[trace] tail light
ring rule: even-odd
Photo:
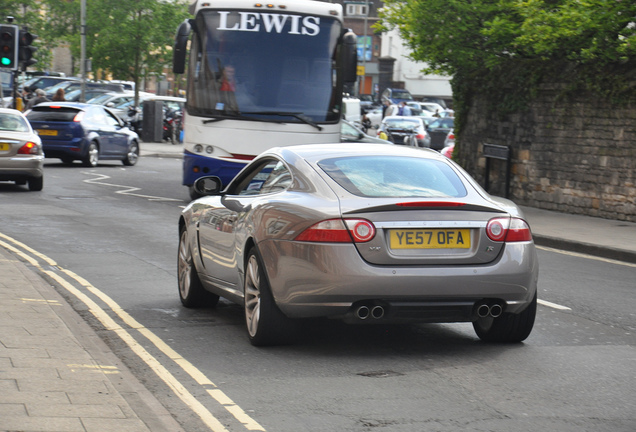
[[[79,111],[77,115],[74,117],[73,122],[81,122],[85,114],[85,112],[83,111]]]
[[[426,138],[426,134],[419,134],[417,136],[416,134],[416,138],[419,140],[422,140]]]
[[[532,237],[530,229],[527,223],[523,219],[517,218],[508,218],[503,217],[491,219],[488,223],[486,229],[487,236],[493,241],[502,242],[514,242],[531,241]]]
[[[454,140],[455,138],[455,136],[453,132],[449,132],[448,137],[447,135],[447,139],[449,139]]]
[[[354,242],[359,243],[367,242],[374,238],[376,231],[375,227],[370,221],[362,219],[330,219],[319,222],[313,225],[302,232],[295,238],[296,241],[311,242],[346,243]]]
[[[34,155],[40,154],[40,149],[38,145],[36,143],[32,142],[27,142],[19,149],[17,153],[20,154],[36,154]]]

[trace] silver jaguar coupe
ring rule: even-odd
[[[190,203],[179,218],[178,285],[181,303],[188,308],[215,305],[221,296],[243,306],[249,340],[256,346],[291,343],[303,336],[302,318],[327,317],[353,323],[410,322],[471,322],[479,339],[492,342],[521,342],[529,336],[534,324],[537,300],[538,261],[531,231],[519,208],[511,201],[489,195],[457,164],[433,150],[378,144],[337,144],[278,147],[267,151],[250,162],[222,191],[218,177],[201,177],[194,186],[203,197]]]

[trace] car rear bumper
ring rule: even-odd
[[[13,157],[0,159],[0,181],[13,180],[26,180],[32,178],[39,178],[43,176],[43,156],[30,156],[26,157],[22,156],[17,156]]]
[[[519,313],[532,301],[537,289],[538,265],[534,243],[507,244],[497,259],[488,264],[451,266],[373,266],[363,260],[352,245],[332,245],[283,241],[267,241],[258,245],[265,265],[273,295],[279,308],[290,317],[326,317],[345,318],[353,316],[359,305],[382,305],[384,309],[383,318],[427,322],[450,322],[471,321],[476,319],[476,306],[485,300],[499,303],[506,312]]]
[[[78,137],[65,142],[47,141],[43,140],[43,149],[46,158],[54,158],[69,157],[80,158],[85,156],[87,146],[84,138]]]

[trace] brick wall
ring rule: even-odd
[[[488,113],[488,100],[476,98],[465,121],[465,127],[458,139],[457,156],[459,163],[484,186],[486,178],[486,160],[483,156],[483,143],[510,146],[511,160],[509,198],[518,204],[569,213],[636,222],[636,107],[618,107],[596,98],[582,96],[576,100],[567,101],[559,97],[556,90],[543,89],[527,111],[502,118]],[[506,196],[506,161],[490,159],[489,192],[494,195]]]

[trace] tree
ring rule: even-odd
[[[634,89],[636,57],[636,2],[624,0],[411,0],[387,0],[381,14],[380,30],[395,26],[399,29],[402,38],[412,51],[412,59],[429,63],[428,71],[453,75],[452,85],[456,95],[468,96],[474,91],[501,91],[502,101],[500,110],[515,110],[529,97],[542,81],[566,80],[572,89],[593,90],[625,101],[634,99]]]
[[[138,0],[131,2],[123,2],[119,0],[91,0],[91,13],[87,15],[91,38],[90,50],[93,66],[107,70],[120,79],[135,81],[137,90],[142,79],[154,74],[161,74],[166,66],[170,64],[172,55],[172,47],[177,26],[188,16],[187,5],[181,1]]]

